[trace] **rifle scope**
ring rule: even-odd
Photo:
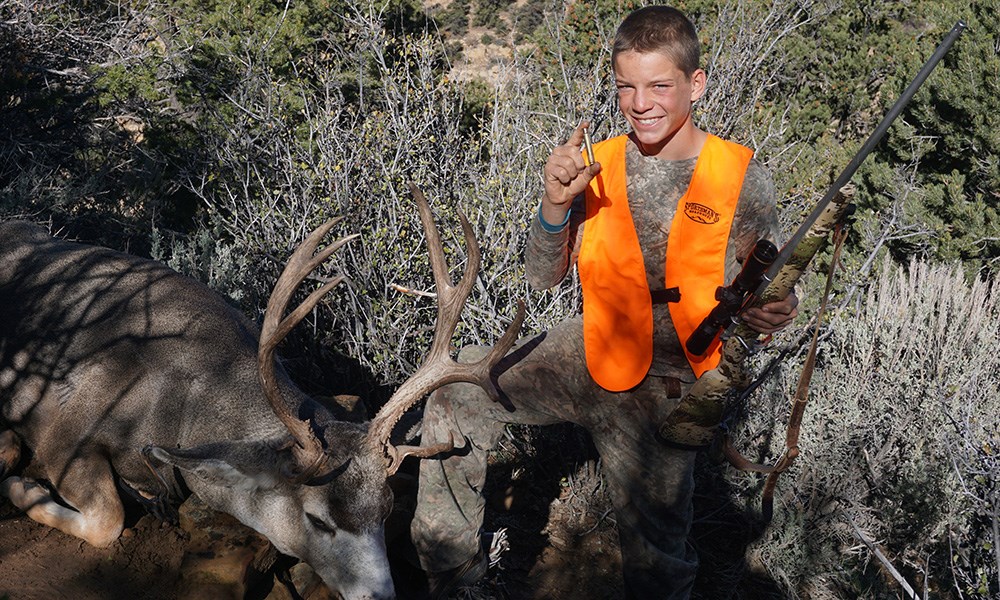
[[[718,287],[715,296],[719,302],[705,318],[686,342],[686,350],[693,355],[699,356],[704,354],[721,329],[733,322],[745,303],[749,294],[758,287],[765,272],[778,255],[778,250],[774,243],[766,239],[760,239],[746,258],[740,272],[728,287]]]

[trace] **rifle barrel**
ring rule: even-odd
[[[760,297],[770,282],[785,264],[798,244],[805,235],[811,225],[836,195],[839,190],[848,183],[862,163],[882,139],[894,121],[910,101],[917,91],[968,25],[960,19],[923,66],[914,79],[903,92],[858,152],[809,215],[805,221],[783,247],[777,257],[766,272],[765,277],[755,292],[755,296]]]

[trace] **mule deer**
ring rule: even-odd
[[[433,389],[453,381],[474,382],[496,394],[488,372],[514,341],[523,318],[523,306],[489,358],[472,365],[454,363],[448,346],[479,269],[480,251],[468,221],[460,215],[467,246],[468,263],[458,286],[453,284],[429,206],[420,191],[412,187],[426,235],[438,296],[438,315],[432,347],[425,362],[367,425],[341,421],[294,386],[272,355],[278,343],[342,278],[329,280],[284,317],[294,291],[311,272],[351,238],[341,239],[316,251],[337,220],[319,226],[294,252],[273,290],[259,336],[252,323],[205,286],[152,261],[100,248],[53,239],[37,226],[21,222],[0,223],[0,407],[5,428],[0,437],[0,491],[35,520],[102,547],[113,543],[124,529],[122,491],[161,515],[189,490],[213,508],[230,514],[268,538],[280,552],[302,559],[346,599],[394,597],[382,529],[393,500],[387,481],[407,455],[428,456],[453,448],[454,443],[424,449],[392,446],[389,435],[402,414]],[[18,437],[34,453],[23,477],[9,475],[19,450]]]

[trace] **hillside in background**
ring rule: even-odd
[[[111,3],[101,0],[0,1],[0,216],[34,219],[60,235],[154,257],[208,284],[258,319],[283,260],[310,228],[334,214],[345,216],[337,231],[362,235],[335,259],[349,280],[281,348],[296,379],[319,394],[356,393],[376,407],[416,367],[429,343],[435,308],[424,296],[400,294],[397,286],[428,292],[434,287],[407,185],[414,182],[427,193],[444,232],[458,232],[457,208],[467,213],[484,250],[483,270],[454,344],[487,344],[497,339],[522,297],[529,307],[524,333],[540,331],[580,309],[575,278],[548,292],[528,291],[523,274],[523,238],[540,196],[540,172],[547,154],[585,117],[599,138],[625,132],[616,110],[608,44],[621,16],[638,1],[459,0],[418,3],[408,0],[148,0]],[[696,109],[701,126],[752,147],[774,176],[782,229],[790,233],[848,162],[933,50],[960,18],[970,26],[855,176],[857,212],[833,298],[834,314],[823,324],[818,371],[804,425],[803,455],[779,485],[775,523],[764,530],[756,512],[761,479],[706,464],[700,501],[719,511],[700,515],[703,597],[752,597],[762,577],[779,598],[894,598],[906,583],[922,596],[985,599],[1000,596],[1000,387],[997,273],[1000,251],[1000,0],[873,2],[862,0],[677,1],[699,26],[710,91]],[[732,424],[744,451],[772,461],[780,452],[789,399],[801,364],[800,342],[814,313],[822,278],[809,274],[802,283],[802,318],[759,354],[759,367],[782,355],[783,361]],[[494,486],[539,465],[539,451],[565,452],[575,464],[548,475],[571,492],[575,514],[603,515],[594,454],[573,428],[553,434],[528,429],[511,432],[512,445],[496,457]],[[749,545],[748,560],[728,560],[721,548],[737,533]],[[448,233],[444,241],[454,265],[465,260],[458,234]],[[536,559],[549,542],[531,538]],[[549,504],[542,502],[534,517],[546,521]],[[552,487],[532,498],[560,499]],[[826,267],[827,251],[813,265]]]

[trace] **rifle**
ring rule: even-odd
[[[874,149],[919,88],[965,29],[967,24],[959,20],[894,104],[855,156],[762,274],[756,285],[739,284],[746,292],[738,301],[726,296],[737,286],[736,282],[716,295],[720,302],[699,328],[699,339],[695,348],[707,348],[724,324],[722,354],[719,366],[702,374],[676,408],[658,428],[659,438],[667,445],[690,449],[701,449],[710,446],[729,400],[735,390],[748,386],[745,362],[755,347],[758,334],[737,318],[743,310],[784,299],[791,291],[831,230],[841,222],[848,210],[853,190],[849,185],[850,180],[865,159]]]
[[[762,281],[765,271],[771,266],[778,255],[778,248],[768,239],[760,239],[744,261],[741,271],[730,286],[718,287],[715,296],[718,303],[687,340],[686,349],[692,354],[698,356],[704,354],[720,330],[738,322],[738,315],[742,313],[752,299],[751,293]]]

